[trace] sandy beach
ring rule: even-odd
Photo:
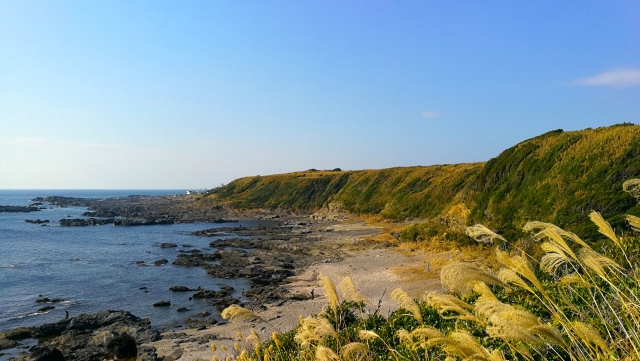
[[[377,248],[375,241],[367,241],[381,232],[381,227],[367,226],[364,222],[346,223],[331,226],[332,232],[327,232],[319,225],[313,232],[323,235],[321,242],[326,243],[328,247],[342,247],[345,251],[345,257],[339,262],[314,264],[298,275],[289,279],[287,286],[292,293],[309,294],[313,291],[315,298],[306,300],[292,300],[266,305],[268,309],[255,313],[269,324],[258,320],[250,321],[235,321],[214,326],[204,330],[187,329],[164,332],[162,340],[147,344],[156,348],[157,355],[167,361],[177,360],[188,361],[201,359],[208,360],[215,354],[221,359],[237,354],[233,346],[236,342],[243,348],[252,349],[238,335],[248,336],[253,328],[264,341],[274,332],[285,332],[298,326],[300,316],[305,317],[320,313],[326,304],[323,289],[318,286],[317,278],[321,273],[333,281],[337,289],[343,278],[349,276],[355,285],[358,293],[367,298],[370,303],[369,308],[372,313],[379,305],[381,313],[386,315],[397,308],[391,297],[391,291],[400,287],[413,297],[420,298],[425,291],[437,290],[440,286],[436,267],[430,266],[431,270],[427,272],[427,263],[442,264],[436,259],[451,258],[450,254],[410,254],[394,247]],[[212,352],[211,343],[216,343],[217,351]],[[362,242],[368,243],[363,247]],[[223,351],[222,344],[227,350]]]

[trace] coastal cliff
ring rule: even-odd
[[[575,231],[579,230],[591,234],[596,230],[588,223],[588,212],[597,210],[610,220],[614,227],[622,225],[622,219],[614,216],[625,213],[639,215],[640,209],[632,197],[622,191],[622,183],[626,180],[640,175],[640,125],[620,124],[614,126],[572,131],[554,130],[517,144],[484,163],[402,167],[377,170],[345,171],[338,170],[326,171],[310,170],[285,174],[241,178],[209,192],[207,198],[238,209],[261,208],[303,211],[339,210],[357,214],[374,215],[393,220],[445,218],[452,213],[461,213],[465,224],[482,223],[506,233],[518,229],[527,221],[534,219],[554,223]]]

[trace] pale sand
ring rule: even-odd
[[[274,331],[283,332],[295,328],[299,323],[299,316],[305,317],[320,313],[326,304],[323,288],[317,286],[317,275],[322,274],[328,277],[338,286],[344,277],[349,276],[355,285],[358,293],[370,300],[370,313],[380,304],[380,312],[385,316],[397,308],[390,296],[394,289],[401,288],[410,295],[419,299],[426,290],[438,290],[440,286],[436,270],[426,271],[427,262],[432,259],[436,259],[434,255],[423,254],[419,255],[406,255],[393,248],[385,248],[362,251],[352,251],[341,262],[314,264],[300,275],[292,278],[289,286],[292,293],[310,293],[313,289],[316,297],[312,300],[296,301],[288,301],[280,305],[268,305],[268,310],[256,314],[261,318],[268,321],[270,325],[259,321],[248,322],[244,321],[236,321],[202,330],[178,330],[164,333],[165,339],[149,344],[157,348],[158,357],[164,357],[166,361],[176,360],[187,361],[200,359],[209,360],[214,353],[210,346],[213,341],[217,347],[216,353],[221,360],[238,354],[232,346],[236,341],[242,348],[253,349],[246,341],[240,341],[236,335],[239,331],[245,338],[254,328],[263,340],[269,338]],[[349,244],[353,242],[353,237],[346,238],[338,232],[332,233],[330,237],[325,237],[326,242]],[[187,336],[174,339],[166,339],[174,332],[185,332]],[[337,230],[343,227],[350,227],[353,231],[354,225],[340,225],[332,227]],[[449,254],[438,255],[437,259],[449,258]],[[221,350],[220,345],[225,345],[228,351]]]

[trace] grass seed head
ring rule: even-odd
[[[465,233],[470,237],[474,239],[478,242],[488,244],[493,244],[496,239],[506,242],[506,239],[494,232],[489,229],[481,224],[477,224],[467,228]]]
[[[399,307],[403,308],[411,312],[415,319],[422,323],[424,323],[418,306],[411,297],[408,296],[402,289],[398,288],[398,289],[394,290],[391,295],[393,300],[399,305]]]
[[[237,305],[231,305],[222,311],[221,316],[223,319],[236,320],[249,320],[258,318],[254,313],[244,308]]]
[[[597,225],[600,233],[604,235],[615,243],[619,247],[621,247],[620,241],[613,230],[608,222],[602,217],[600,213],[592,211],[589,216],[592,222]]]
[[[361,330],[358,332],[358,336],[361,340],[366,341],[379,338],[381,337],[376,333],[374,331],[366,330]]]
[[[470,263],[458,262],[453,262],[444,266],[441,270],[440,275],[441,283],[450,291],[458,294],[467,295],[471,292],[475,283],[479,282],[483,282],[487,284],[502,284],[501,280],[496,276],[485,271]]]
[[[340,348],[340,353],[345,361],[363,361],[368,358],[369,349],[365,344],[358,342],[352,342]]]
[[[281,340],[277,332],[273,332],[272,335],[272,339],[274,342],[276,346],[276,347],[281,348],[283,345]]]
[[[606,342],[602,338],[599,332],[592,326],[579,321],[571,322],[571,329],[584,343],[596,345],[606,352],[609,352],[609,348]]]
[[[316,349],[315,359],[319,361],[340,361],[340,359],[338,355],[330,349],[326,347],[322,346],[318,346]]]
[[[335,309],[339,303],[339,298],[336,291],[335,286],[331,280],[327,277],[321,274],[318,277],[319,284],[325,291],[325,296],[331,308]]]
[[[361,302],[368,302],[368,300],[357,293],[355,286],[352,281],[351,278],[347,276],[342,281],[339,286],[343,295],[343,298],[348,301]]]

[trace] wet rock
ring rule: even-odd
[[[38,309],[38,312],[45,312],[50,310],[55,309],[55,306],[49,305],[51,306],[46,306]]]
[[[48,220],[43,220],[38,219],[34,220],[25,220],[25,222],[30,223],[37,224],[41,224],[50,223],[50,221]]]
[[[37,211],[41,210],[37,207],[25,206],[18,206],[0,205],[0,213],[6,212],[9,213],[27,213]]]
[[[184,312],[189,311],[189,309],[185,307],[181,307],[176,310],[178,312]]]
[[[130,334],[138,344],[152,342],[159,339],[159,332],[152,329],[149,320],[139,318],[126,311],[116,311],[107,310],[92,314],[84,314],[57,322],[36,327],[24,328],[9,331],[4,333],[5,339],[7,335],[21,339],[26,338],[38,338],[42,344],[58,348],[65,354],[66,361],[99,361],[104,359],[104,346],[109,339],[123,332]],[[140,347],[138,360],[155,361],[157,357],[154,348],[146,348]],[[26,359],[26,355],[18,357],[18,360]]]
[[[183,332],[174,332],[172,333],[163,335],[163,339],[176,339],[183,338],[187,337],[187,334]]]
[[[196,299],[221,298],[220,297],[230,296],[229,295],[229,293],[222,291],[202,290],[198,290],[200,291],[195,292],[192,297]]]
[[[56,303],[64,301],[65,300],[57,298],[51,299],[50,299],[46,297],[42,298],[40,298],[35,301],[37,303]]]
[[[175,292],[186,292],[191,291],[193,290],[188,287],[184,286],[172,286],[174,287],[170,287],[169,290]]]
[[[166,259],[160,259],[162,260],[157,260],[153,263],[155,264],[153,265],[160,266],[164,265],[168,263],[168,260]]]
[[[177,244],[173,243],[164,242],[166,243],[160,243],[160,248],[172,248],[177,247]]]
[[[289,299],[299,301],[312,299],[312,298],[311,294],[304,292],[305,293],[299,292],[298,292],[289,296]]]
[[[166,307],[171,306],[171,302],[167,300],[164,300],[157,302],[153,304],[153,307]]]
[[[197,254],[179,254],[176,260],[172,262],[175,266],[176,265],[191,267],[205,266],[207,264],[201,256]]]
[[[82,214],[82,216],[92,217],[107,218],[112,218],[117,217],[120,215],[119,214],[113,211],[109,210],[102,210],[98,211],[94,211],[96,212],[88,211]]]
[[[19,344],[18,342],[4,338],[0,338],[0,350],[3,350],[13,348],[18,346]]]
[[[200,317],[196,316],[188,319],[185,322],[189,328],[200,330],[203,330],[209,327],[216,325],[218,321],[212,318],[208,317]]]

